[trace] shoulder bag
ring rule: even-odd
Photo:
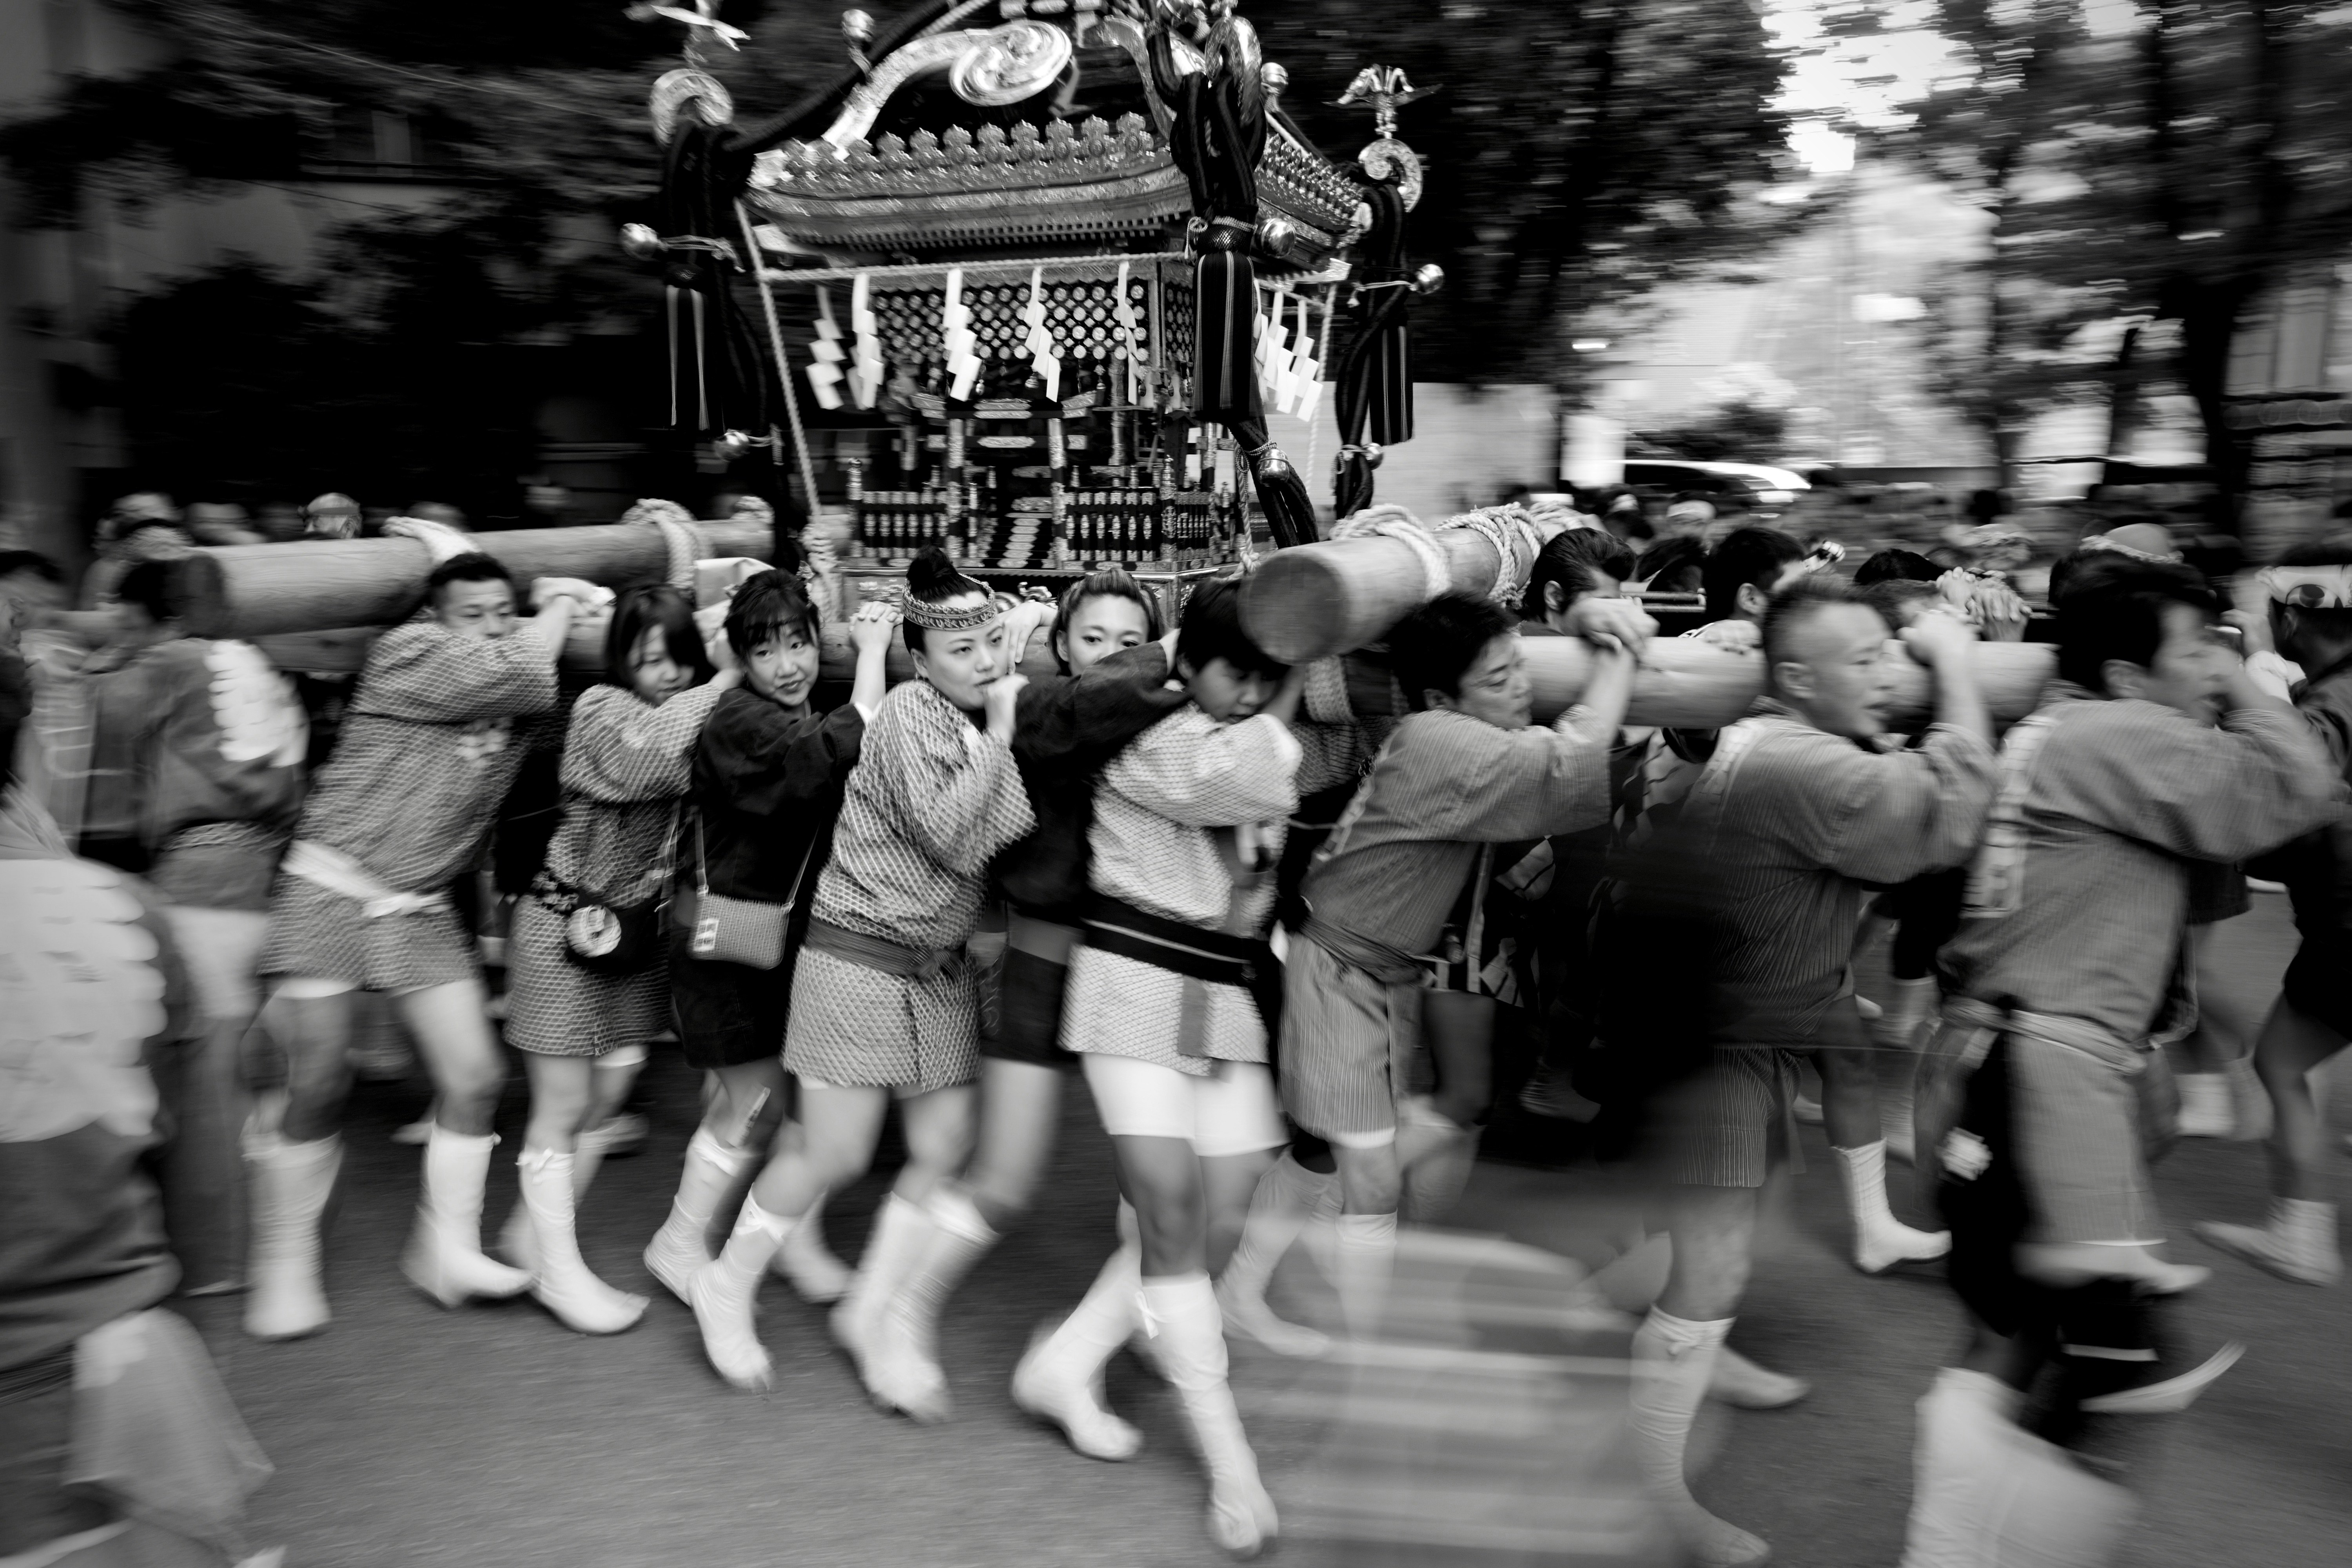
[[[736,963],[761,971],[778,968],[785,952],[788,925],[818,836],[813,832],[793,880],[792,894],[781,903],[743,899],[711,893],[708,884],[705,835],[701,815],[698,812],[696,825],[697,847],[697,879],[690,899],[681,899],[677,906],[678,929],[688,934],[688,952],[696,959]]]

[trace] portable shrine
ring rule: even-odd
[[[1421,191],[1419,162],[1394,136],[1394,108],[1416,96],[1399,72],[1366,69],[1346,96],[1378,115],[1378,140],[1343,163],[1317,150],[1281,105],[1287,79],[1228,0],[973,0],[927,4],[881,28],[862,11],[844,15],[849,69],[767,127],[743,127],[702,56],[726,29],[707,20],[688,23],[688,64],[656,83],[652,118],[664,150],[667,237],[635,227],[624,244],[667,265],[677,418],[728,459],[764,442],[819,496],[814,446],[828,447],[856,560],[877,573],[937,542],[975,572],[1040,581],[1118,562],[1172,590],[1184,575],[1317,536],[1312,451],[1294,462],[1267,435],[1272,409],[1314,420],[1328,382],[1340,387],[1339,497],[1360,507],[1380,443],[1410,435],[1410,375],[1402,316],[1404,295],[1437,286],[1435,268],[1402,277],[1402,217]]]

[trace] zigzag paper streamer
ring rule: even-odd
[[[1269,407],[1289,407],[1295,403],[1297,374],[1289,329],[1285,321],[1287,292],[1277,288],[1274,292],[1270,312],[1267,357],[1270,374]]]
[[[950,269],[945,281],[942,317],[942,339],[946,364],[950,376],[950,397],[955,401],[969,400],[982,363],[976,353],[976,338],[970,327],[970,312],[962,299],[962,274],[961,268]]]
[[[824,409],[836,410],[843,405],[837,388],[844,376],[839,365],[845,357],[839,344],[840,330],[833,315],[828,290],[818,288],[819,318],[814,328],[815,336],[811,347],[812,362],[806,372],[813,394]]]
[[[1030,299],[1023,312],[1029,328],[1024,345],[1031,356],[1033,364],[1045,384],[1046,398],[1058,401],[1060,363],[1050,331],[1046,326],[1047,308],[1043,293],[1042,269],[1033,267]]]
[[[854,281],[850,310],[854,346],[854,357],[849,387],[859,409],[874,407],[884,382],[884,365],[877,323],[870,303],[870,277],[861,272]]]
[[[1129,264],[1122,259],[1118,268],[1115,306],[1116,319],[1121,331],[1128,371],[1129,393],[1126,402],[1132,406],[1140,406],[1144,400],[1144,374],[1139,338],[1139,329],[1129,296]]]
[[[1321,363],[1316,353],[1317,345],[1308,300],[1302,294],[1299,303],[1299,351],[1294,361],[1294,395],[1291,405],[1292,411],[1311,426],[1318,405],[1321,389]],[[1328,303],[1325,317],[1325,332],[1328,332],[1329,318]]]

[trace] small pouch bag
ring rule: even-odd
[[[649,895],[628,904],[600,899],[560,882],[543,867],[530,889],[535,898],[562,918],[565,957],[585,971],[609,976],[633,975],[652,967],[661,957],[660,931],[671,868],[674,862],[678,817],[674,809],[658,867],[644,879],[652,887]]]
[[[677,901],[677,928],[687,934],[688,954],[698,960],[736,963],[761,971],[778,968],[785,952],[788,925],[815,840],[813,834],[793,883],[793,896],[781,903],[742,899],[711,893],[709,887],[703,824],[697,814],[697,878],[692,894]]]

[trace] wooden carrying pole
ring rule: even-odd
[[[191,552],[182,570],[183,623],[190,636],[259,640],[281,634],[351,633],[339,628],[382,626],[404,619],[421,605],[433,561],[425,545],[413,540],[388,537],[205,548]],[[544,576],[579,577],[616,590],[664,582],[667,574],[667,542],[661,529],[637,524],[611,524],[482,533],[475,538],[479,549],[499,560],[526,589],[532,579]],[[698,523],[707,556],[770,558],[773,548],[772,526],[763,522]]]
[[[1273,552],[1252,573],[1242,592],[1242,615],[1248,635],[1276,658],[1292,665],[1348,652],[1380,640],[1393,625],[1424,603],[1428,573],[1420,552],[1400,539],[1371,535],[1296,545]],[[1484,595],[1492,590],[1500,563],[1496,548],[1483,534],[1470,528],[1439,529],[1433,536],[1456,589]]]
[[[1717,729],[1740,719],[1763,689],[1761,657],[1732,654],[1696,641],[1659,637],[1637,679],[1627,722],[1693,729]],[[2047,644],[1980,644],[1976,651],[1977,676],[1997,723],[2009,724],[2031,712],[2053,669],[2054,652]],[[1591,675],[1591,648],[1579,637],[1528,637],[1525,642],[1538,721],[1548,722],[1575,701]],[[374,630],[287,634],[253,639],[280,668],[352,673],[362,668]],[[1931,716],[1932,685],[1927,673],[1897,647],[1888,656],[1896,679],[1890,722],[1911,726]],[[1385,665],[1368,656],[1348,658],[1350,693],[1359,714],[1387,714],[1393,710],[1393,692]],[[605,623],[601,616],[574,628],[563,661],[575,669],[601,668]],[[845,684],[855,677],[855,659],[845,627],[830,624],[823,632],[821,675]],[[1059,673],[1043,632],[1034,638],[1020,668],[1031,679],[1048,679]],[[886,660],[891,685],[913,677],[911,659],[895,633]]]
[[[1696,729],[1718,729],[1743,717],[1762,691],[1764,672],[1760,655],[1730,653],[1692,639],[1654,638],[1636,680],[1628,723]],[[2046,644],[1979,644],[1973,655],[1977,678],[1997,723],[2012,723],[2035,710],[2042,688],[2053,673],[2054,650]],[[1523,644],[1535,691],[1535,718],[1546,723],[1574,703],[1591,674],[1591,649],[1580,637],[1530,637]],[[1911,727],[1932,717],[1933,692],[1931,676],[1897,644],[1887,652],[1895,688],[1888,716],[1892,723]],[[1393,689],[1385,665],[1369,657],[1348,659],[1351,704],[1360,714],[1386,714],[1393,711]],[[847,681],[855,669],[845,630],[828,626],[824,637],[823,675]],[[1055,674],[1045,633],[1035,637],[1021,668],[1034,679]],[[911,677],[912,668],[902,644],[893,641],[887,663],[892,683]]]
[[[1654,638],[1634,687],[1627,719],[1629,724],[1695,729],[1719,729],[1742,718],[1764,689],[1764,665],[1760,654],[1733,654],[1694,639]],[[2055,649],[2047,644],[1979,643],[1973,649],[1974,674],[1997,725],[2012,723],[2038,708],[2042,690],[2054,672]],[[1580,637],[1538,637],[1524,641],[1538,722],[1549,721],[1574,702],[1591,676],[1591,649]],[[1933,683],[1930,673],[1896,643],[1885,654],[1895,687],[1887,718],[1895,727],[1911,728],[1933,717]]]

